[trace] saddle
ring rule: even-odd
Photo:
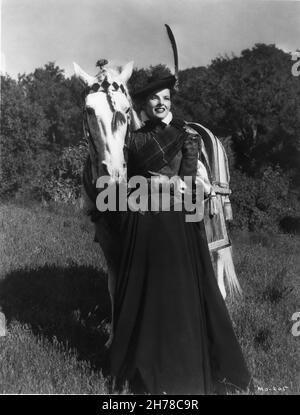
[[[216,208],[211,215],[210,202],[209,198],[205,200],[204,213],[204,220],[209,247],[210,251],[214,251],[223,249],[232,245],[227,232],[226,223],[227,220],[232,220],[232,211],[229,196],[231,192],[229,185],[230,179],[228,160],[225,149],[219,139],[213,135],[211,131],[206,128],[199,123],[187,122],[187,125],[194,129],[202,137],[202,149],[200,159],[206,169],[208,177],[212,187],[212,193],[215,194],[216,200],[215,199]]]

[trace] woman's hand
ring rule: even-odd
[[[166,175],[151,171],[148,172],[151,174],[151,183],[153,183],[155,189],[159,190],[159,186],[160,184],[169,183],[174,185],[174,193],[179,193],[183,194],[187,190],[187,186],[185,182],[178,176],[175,176],[169,177]]]

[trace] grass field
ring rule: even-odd
[[[102,374],[105,363],[105,342],[109,331],[110,307],[106,277],[106,265],[98,244],[93,242],[93,227],[76,208],[69,206],[50,205],[46,206],[35,205],[27,206],[8,203],[1,205],[0,228],[0,306],[7,319],[8,332],[6,337],[0,337],[0,393],[97,393],[102,394],[115,392],[112,385]],[[237,272],[245,295],[239,300],[228,299],[227,304],[232,317],[234,326],[250,369],[253,375],[257,394],[300,394],[299,372],[299,337],[291,336],[292,314],[300,310],[299,297],[300,286],[299,277],[299,238],[286,235],[254,235],[241,233],[233,235],[234,256]],[[125,389],[122,393],[131,392]]]

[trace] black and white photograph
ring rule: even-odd
[[[99,400],[97,410],[200,410],[205,395],[300,395],[300,169],[300,1],[269,0],[1,0],[0,223],[0,395],[87,395]]]

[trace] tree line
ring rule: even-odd
[[[257,44],[251,49],[243,50],[240,56],[226,56],[215,59],[206,67],[193,67],[179,72],[180,91],[173,97],[173,111],[176,116],[205,125],[223,141],[229,157],[231,176],[232,200],[235,217],[234,226],[249,229],[277,229],[290,218],[294,224],[299,214],[299,188],[300,176],[298,167],[300,143],[300,77],[293,76],[291,55],[273,45]],[[1,151],[0,198],[23,198],[40,200],[73,201],[79,197],[82,165],[87,153],[87,147],[83,139],[82,124],[83,87],[75,76],[68,78],[64,75],[64,71],[52,61],[42,68],[38,68],[29,74],[20,74],[16,80],[7,75],[1,76],[1,116],[0,147]],[[163,65],[157,65],[147,68],[135,69],[129,83],[131,93],[141,85],[149,74],[156,71],[169,75],[169,70]]]

